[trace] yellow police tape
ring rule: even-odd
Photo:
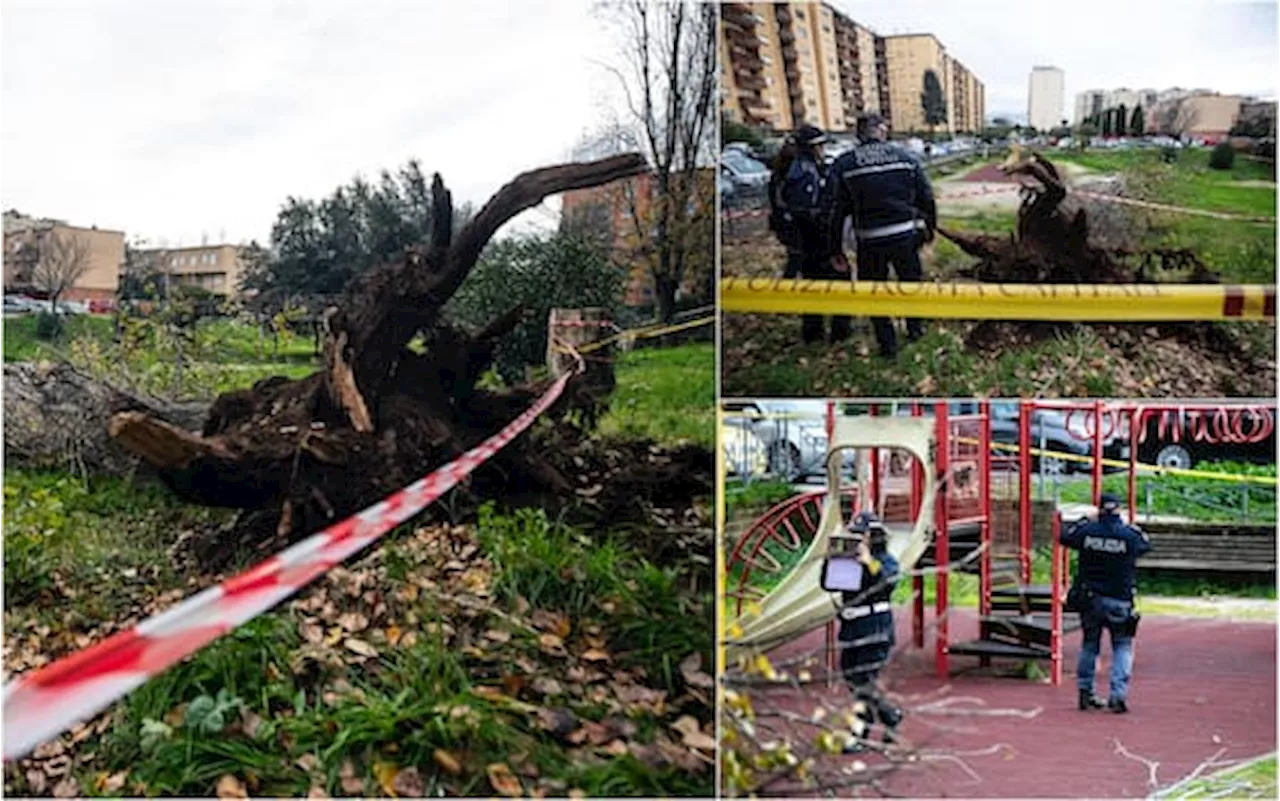
[[[605,339],[590,343],[576,348],[578,353],[583,354],[592,352],[624,339],[645,339],[705,325],[715,322],[716,317],[713,315],[708,317],[673,325],[656,327],[650,326],[620,332]],[[565,348],[556,348],[561,352],[569,352]]]
[[[949,283],[789,279],[767,277],[723,279],[720,284],[721,309],[732,312],[942,318],[980,320],[1058,320],[1078,322],[1129,322],[1275,319],[1275,287],[1267,285],[1116,284],[1112,285]]]
[[[1273,486],[1279,484],[1276,476],[1252,476],[1240,474],[1232,474],[1137,463],[1133,465],[1140,471],[1165,473],[1170,475],[1217,480],[1236,483],[1249,483]],[[1068,461],[1093,464],[1094,457],[1036,448],[1030,448],[1030,454],[1048,456]],[[1128,461],[1104,458],[1100,460],[1103,466],[1127,468],[1131,465]],[[993,442],[989,445],[994,449],[1016,452],[1020,451],[1020,446],[1011,444]],[[971,444],[982,444],[976,438],[954,437],[950,441]]]

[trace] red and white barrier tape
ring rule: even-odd
[[[325,529],[236,576],[99,643],[9,682],[3,689],[3,756],[6,761],[21,757],[40,744],[99,712],[111,703],[214,640],[268,610],[430,505],[523,432],[558,399],[574,372],[558,378],[531,407],[490,438],[425,477],[351,517]]]
[[[1218,219],[1239,220],[1258,223],[1275,223],[1275,217],[1254,216],[1235,214],[1171,205],[1100,193],[1083,190],[1071,190],[1074,194],[1106,202],[1112,202],[1140,207],[1209,217]]]

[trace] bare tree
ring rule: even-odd
[[[58,298],[87,272],[90,266],[90,250],[88,242],[72,235],[63,235],[53,231],[48,231],[39,237],[37,244],[37,256],[31,276],[31,280],[35,287],[48,295],[52,312],[56,312]]]
[[[621,35],[621,67],[608,67],[620,81],[634,128],[652,167],[651,185],[634,179],[629,189],[647,194],[647,204],[632,197],[630,218],[635,228],[635,258],[644,261],[653,279],[658,318],[666,322],[674,316],[677,291],[704,250],[713,253],[713,228],[714,181],[699,179],[699,164],[709,164],[713,153],[716,86],[716,6],[684,0],[654,3],[647,0],[613,0],[600,6]]]
[[[1151,121],[1156,131],[1163,134],[1175,137],[1181,137],[1192,129],[1198,121],[1198,112],[1196,107],[1184,99],[1180,99],[1157,104],[1152,110]]]

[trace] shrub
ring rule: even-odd
[[[495,367],[505,382],[511,383],[522,380],[526,366],[542,366],[545,362],[548,317],[552,308],[604,307],[616,315],[622,301],[624,270],[608,260],[600,249],[575,236],[557,234],[514,237],[490,244],[462,286],[445,307],[445,317],[450,322],[475,332],[519,304],[525,310],[522,320],[511,333],[502,339],[496,354]]]
[[[46,311],[40,311],[37,317],[35,335],[38,340],[49,341],[59,338],[64,330],[64,323],[59,315]]]
[[[1209,164],[1210,168],[1218,170],[1228,170],[1232,168],[1235,156],[1235,152],[1228,142],[1223,142],[1216,145],[1210,155]]]

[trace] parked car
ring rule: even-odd
[[[733,418],[741,428],[749,428],[763,449],[767,471],[776,477],[788,481],[800,481],[806,478],[825,475],[825,462],[828,445],[825,416],[826,404],[821,401],[760,401],[739,402],[727,406],[726,425]],[[851,450],[846,457],[846,468],[851,471],[855,455]]]
[[[1044,409],[1033,410],[1030,430],[1033,448],[1085,457],[1093,456],[1092,414],[1084,411],[1072,412]],[[1019,435],[1019,407],[1017,403],[993,402],[991,406],[991,435],[993,442],[1017,446]],[[1110,459],[1127,459],[1129,450],[1127,426],[1111,417],[1104,416],[1103,429],[1103,456]],[[1033,471],[1054,475],[1091,471],[1091,462],[1032,454]],[[975,403],[953,405],[954,413],[972,413],[978,410]]]
[[[733,183],[736,194],[766,194],[771,172],[767,166],[738,149],[726,149],[721,156],[721,175]]]
[[[24,295],[18,294],[5,294],[3,297],[3,313],[10,314],[21,314],[37,312],[43,308],[47,309],[47,302],[42,302]]]

